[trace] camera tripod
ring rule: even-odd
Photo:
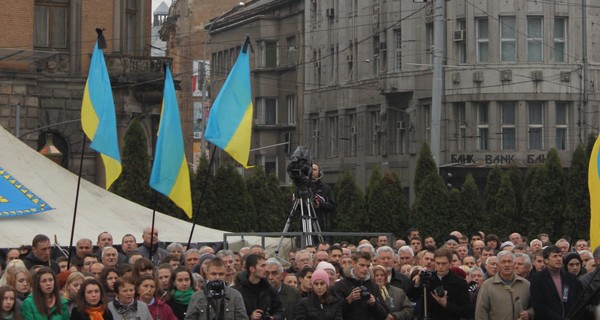
[[[295,199],[284,228],[275,254],[278,254],[281,248],[285,234],[290,230],[291,222],[297,210],[299,209],[303,235],[304,239],[306,245],[313,245],[313,241],[311,233],[316,232],[318,235],[319,242],[323,242],[323,238],[321,234],[321,230],[313,203],[312,195],[307,186],[299,186],[295,195]]]

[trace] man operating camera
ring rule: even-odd
[[[329,216],[335,209],[335,201],[333,192],[330,186],[322,182],[323,173],[320,169],[319,165],[313,163],[312,166],[311,182],[312,184],[311,188],[314,195],[314,207],[321,230],[324,231],[328,230],[329,222]]]
[[[242,296],[238,291],[227,286],[224,281],[226,274],[226,267],[223,261],[219,258],[215,258],[207,262],[207,282],[202,290],[198,291],[192,295],[185,318],[187,320],[199,320],[220,319],[229,320],[248,319]]]

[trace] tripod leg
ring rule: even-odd
[[[285,234],[284,236],[284,234],[288,232],[291,224],[291,221],[296,210],[298,206],[301,202],[301,199],[296,199],[288,216],[286,223],[282,232],[283,233],[280,238],[279,243],[275,252],[276,255],[278,255],[280,251]]]
[[[312,229],[310,217],[310,213],[309,209],[308,204],[305,204],[303,200],[300,204],[301,212],[302,225],[303,229],[303,233],[308,233],[312,232]],[[305,239],[305,244],[308,245],[312,245],[312,239],[311,235],[308,235],[304,234],[303,236]],[[306,212],[305,209],[305,205],[306,207]]]
[[[312,203],[308,202],[307,203],[308,209],[313,228],[314,232],[318,232],[318,238],[319,242],[325,242],[321,233],[322,231],[316,213],[316,211]]]

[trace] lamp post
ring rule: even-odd
[[[207,143],[205,137],[205,133],[207,125],[208,118],[206,114],[206,108],[208,103],[207,90],[207,79],[208,75],[207,68],[207,61],[211,60],[207,58],[207,48],[209,41],[210,32],[211,32],[216,22],[217,22],[228,13],[238,10],[246,6],[244,2],[240,2],[231,9],[231,10],[220,15],[209,23],[210,25],[205,35],[205,39],[203,47],[203,57],[202,70],[203,74],[202,85],[202,103],[201,107],[202,119],[202,128],[201,151],[201,156],[205,154],[207,149]]]

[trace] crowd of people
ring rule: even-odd
[[[211,247],[187,248],[178,243],[163,244],[159,240],[158,228],[143,229],[141,246],[133,234],[124,235],[120,247],[113,246],[113,236],[108,232],[99,233],[95,246],[91,239],[79,239],[70,260],[66,257],[52,258],[50,238],[42,234],[35,236],[30,245],[5,251],[0,280],[1,320],[114,319],[168,320],[199,319],[271,319],[386,319],[495,319],[598,319],[600,246],[591,252],[587,240],[577,240],[573,246],[567,238],[552,242],[545,233],[530,241],[515,232],[503,239],[493,234],[474,232],[468,236],[456,231],[439,240],[429,236],[422,237],[416,229],[409,230],[405,239],[389,239],[385,236],[362,240],[356,244],[346,242],[324,243],[300,249],[293,247],[285,257],[274,257],[258,244],[235,252],[225,249],[216,251]]]

